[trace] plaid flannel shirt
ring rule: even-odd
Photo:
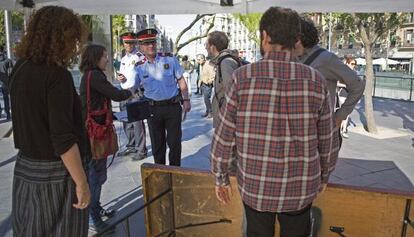
[[[336,162],[339,149],[339,139],[335,134],[335,128],[327,84],[322,75],[314,69],[303,64],[294,62],[290,52],[270,52],[263,60],[240,68],[234,72],[230,87],[226,93],[226,101],[219,112],[220,121],[213,138],[211,155],[212,163],[212,170],[216,178],[216,185],[229,185],[229,174],[228,169],[233,158],[238,160],[237,179],[242,199],[245,204],[258,211],[283,212],[299,210],[310,204],[319,192],[320,185],[327,183],[329,175],[333,170]]]

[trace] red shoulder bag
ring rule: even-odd
[[[106,158],[110,155],[115,155],[119,148],[118,145],[117,136],[113,122],[112,115],[108,105],[109,102],[106,98],[104,101],[103,109],[99,110],[91,111],[90,104],[90,89],[91,71],[89,71],[86,83],[87,83],[86,93],[87,95],[87,115],[85,124],[89,138],[92,156],[92,159],[101,159]],[[92,116],[102,116],[106,114],[105,124],[100,124],[95,121]]]

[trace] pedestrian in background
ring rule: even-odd
[[[104,46],[93,44],[89,44],[85,48],[82,54],[79,68],[83,75],[81,79],[80,89],[80,93],[82,105],[82,112],[84,125],[87,119],[88,105],[91,110],[88,112],[97,111],[102,111],[105,107],[104,103],[107,103],[106,108],[112,112],[111,100],[116,101],[122,101],[127,99],[132,96],[132,92],[128,90],[121,90],[112,85],[107,79],[104,72],[108,63],[108,53]],[[101,205],[100,200],[102,185],[107,181],[107,157],[97,157],[93,160],[90,147],[89,139],[85,136],[86,143],[88,144],[87,155],[89,159],[88,165],[89,171],[88,178],[91,195],[91,201],[89,209],[90,215],[89,225],[91,230],[98,232],[108,225],[101,219],[104,217],[110,218],[115,214],[115,210],[105,210]],[[106,113],[102,115],[92,116],[96,123],[104,125],[106,121]],[[87,100],[87,93],[89,93],[90,101]],[[87,85],[89,82],[89,89]]]
[[[147,120],[149,128],[151,141],[152,151],[154,158],[156,164],[166,164],[166,146],[168,143],[169,151],[169,165],[177,166],[181,166],[181,144],[182,132],[181,128],[182,118],[182,113],[184,110],[184,115],[191,110],[191,106],[188,91],[187,85],[183,77],[184,72],[176,57],[169,53],[157,53],[157,43],[156,39],[158,32],[154,29],[146,29],[137,33],[137,35],[140,47],[140,51],[144,53],[146,59],[137,63],[136,72],[136,87],[144,87],[144,98],[149,101],[151,108],[151,116]]]
[[[198,56],[197,54],[197,60],[200,67],[200,75],[199,86],[201,89],[202,93],[204,97],[204,102],[206,107],[206,111],[201,117],[213,118],[212,117],[212,111],[211,98],[213,87],[215,76],[215,70],[214,65],[212,65],[209,60],[205,61],[207,60],[203,54],[199,54]]]
[[[225,98],[225,93],[228,88],[230,84],[232,74],[234,70],[240,66],[237,58],[232,55],[232,51],[228,49],[229,40],[225,32],[218,31],[214,31],[209,33],[206,40],[205,47],[208,54],[209,58],[211,58],[210,62],[214,64],[216,68],[216,74],[214,84],[214,93],[212,102],[213,124],[215,128],[219,120],[218,115],[220,109],[224,102]]]
[[[300,17],[294,10],[283,8],[271,7],[263,15],[260,21],[260,35],[262,60],[239,68],[234,73],[225,96],[226,100],[220,110],[218,125],[215,129],[212,145],[212,170],[216,179],[216,195],[219,201],[225,204],[229,202],[231,197],[231,189],[229,175],[232,158],[236,155],[238,160],[237,179],[246,215],[247,225],[247,237],[274,237],[276,217],[280,223],[280,237],[302,237],[309,236],[311,230],[310,213],[313,200],[325,189],[330,174],[333,170],[337,159],[337,153],[334,149],[339,139],[335,135],[332,107],[329,102],[329,93],[327,84],[322,75],[313,68],[296,62],[293,51],[300,34]]]
[[[191,97],[192,93],[191,88],[191,76],[194,70],[194,65],[189,60],[187,55],[184,55],[182,59],[181,66],[184,70],[183,76],[186,81],[189,96]]]
[[[337,96],[338,104],[339,108],[344,104],[346,99],[348,96],[349,92],[345,84],[341,83],[338,80],[337,89]],[[349,114],[344,120],[342,120],[340,127],[340,133],[343,138],[349,138],[348,131]],[[355,70],[357,63],[355,59],[350,55],[345,55],[343,62],[352,70],[355,71]]]
[[[17,46],[16,53],[20,59],[14,67],[9,83],[11,102],[14,143],[18,152],[14,172],[12,199],[12,223],[14,236],[87,236],[88,230],[88,207],[90,200],[89,188],[82,163],[85,159],[84,126],[81,113],[81,103],[74,86],[72,75],[67,69],[75,60],[78,53],[78,47],[82,45],[87,35],[87,31],[81,19],[67,8],[55,6],[47,6],[36,11],[29,22],[21,43]]]
[[[3,98],[4,105],[4,109],[6,116],[6,120],[10,120],[11,117],[10,108],[9,94],[8,83],[13,66],[13,62],[11,59],[7,58],[7,56],[4,52],[4,47],[0,45],[0,90],[2,94]],[[0,102],[0,119],[2,112],[2,107]]]

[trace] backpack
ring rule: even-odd
[[[241,61],[240,58],[232,56],[231,54],[227,54],[218,59],[216,73],[218,73],[218,82],[219,84],[222,83],[223,79],[222,80],[221,65],[222,61],[227,58],[231,58],[237,62],[237,66],[236,69],[244,65]],[[217,92],[215,89],[214,96],[218,103],[218,105],[219,109],[222,105],[224,101],[224,97],[220,98],[219,97]]]
[[[220,84],[222,81],[221,64],[223,60],[227,58],[231,58],[236,61],[238,65],[237,68],[238,68],[244,65],[240,59],[240,58],[232,56],[231,54],[226,54],[228,55],[225,55],[218,60],[217,65],[218,79]]]

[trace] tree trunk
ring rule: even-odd
[[[374,116],[373,108],[372,93],[373,95],[374,81],[373,63],[372,54],[372,47],[369,42],[364,42],[365,46],[365,50],[366,68],[365,72],[366,84],[364,93],[365,105],[365,115],[367,124],[366,124],[368,132],[373,133],[378,133]]]

